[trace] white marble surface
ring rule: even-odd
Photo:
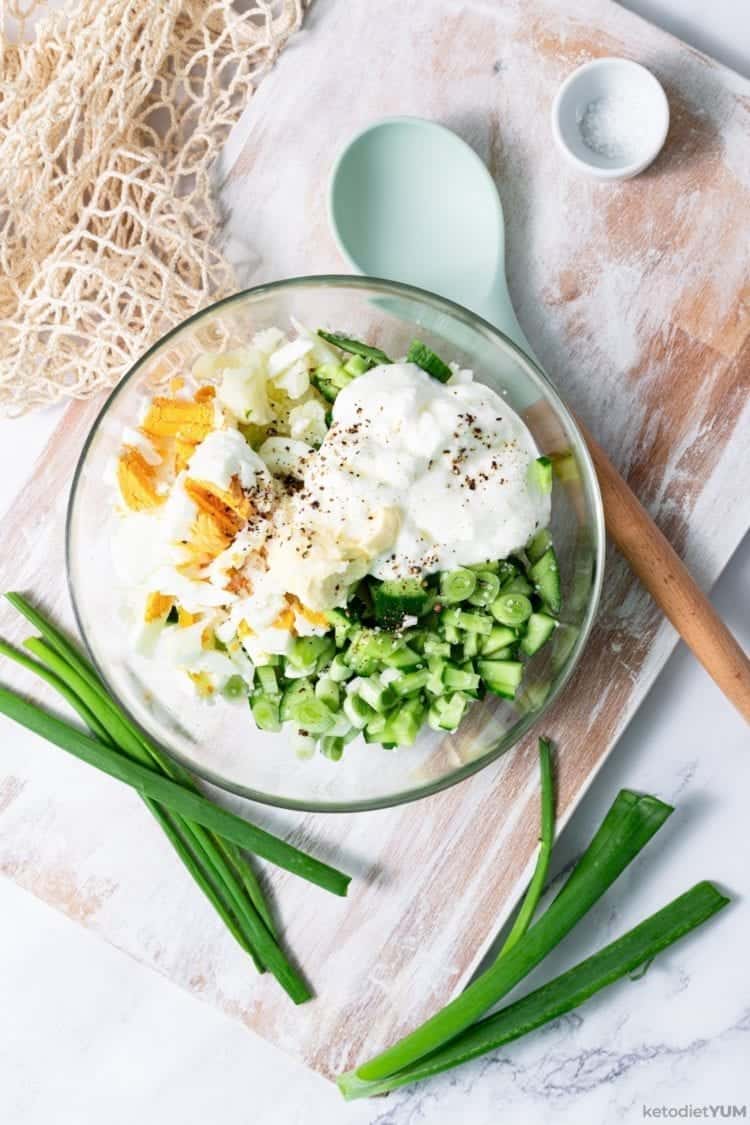
[[[749,1104],[750,990],[745,956],[750,934],[750,908],[745,901],[747,838],[745,802],[750,770],[747,731],[689,655],[680,647],[576,814],[555,853],[558,867],[579,852],[620,785],[649,790],[677,803],[677,812],[644,854],[545,967],[544,973],[574,962],[704,876],[719,881],[735,898],[734,904],[704,930],[662,956],[640,982],[620,984],[573,1015],[498,1054],[421,1088],[375,1102],[345,1106],[332,1087],[230,1020],[130,960],[4,880],[0,880],[0,1115],[14,1125],[156,1122],[189,1125],[225,1119],[262,1125],[377,1122],[383,1125],[519,1122],[529,1125],[551,1121],[581,1125],[645,1120],[643,1107]],[[750,76],[750,27],[745,0],[715,0],[708,12],[701,0],[628,0],[628,5]],[[58,414],[54,411],[0,426],[0,510],[32,464]],[[749,646],[750,536],[717,585],[715,603],[745,644]],[[0,742],[25,736],[0,723]]]

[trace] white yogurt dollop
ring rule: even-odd
[[[536,530],[549,524],[551,499],[534,484],[528,469],[540,453],[521,419],[493,389],[479,383],[441,383],[410,362],[376,367],[351,382],[337,397],[333,412],[333,423],[317,455],[308,462],[302,506],[316,527],[327,528],[336,539],[371,547],[368,572],[381,579],[431,573],[492,559],[501,559],[524,547]]]

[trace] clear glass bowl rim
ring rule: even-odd
[[[503,738],[479,757],[428,783],[403,793],[360,801],[318,802],[280,798],[228,780],[160,742],[160,748],[176,761],[206,782],[228,793],[269,806],[303,812],[326,813],[346,813],[376,810],[413,802],[451,787],[485,768],[514,747],[545,714],[564,689],[578,665],[597,612],[604,575],[605,539],[604,513],[596,472],[585,441],[575,419],[542,369],[512,340],[484,318],[457,303],[426,290],[394,281],[362,275],[322,274],[282,279],[241,290],[209,305],[188,317],[162,336],[140,356],[110,392],[97,415],[86,438],[74,472],[67,508],[65,530],[65,561],[67,585],[76,625],[89,658],[108,691],[136,727],[153,740],[153,736],[137,721],[111,684],[104,669],[95,656],[85,631],[76,597],[71,560],[72,535],[77,492],[90,447],[115,398],[153,355],[188,326],[248,297],[259,297],[279,291],[309,287],[350,288],[386,295],[407,297],[448,313],[471,328],[480,330],[508,349],[531,380],[543,384],[546,393],[578,440],[578,454],[585,465],[592,493],[595,536],[594,554],[595,568],[589,601],[579,635],[567,659],[564,673],[540,709],[523,717],[515,727],[513,741],[507,745]]]

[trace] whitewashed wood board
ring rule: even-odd
[[[227,210],[227,242],[251,284],[282,276],[342,269],[325,221],[325,182],[337,149],[349,134],[380,115],[413,113],[445,121],[485,157],[501,188],[508,222],[510,282],[525,332],[564,395],[606,447],[706,587],[715,579],[747,527],[746,466],[750,300],[750,84],[605,0],[569,0],[561,4],[382,0],[378,6],[344,0],[317,0],[305,29],[262,85],[226,149],[222,194]],[[269,880],[290,947],[308,973],[318,998],[295,1010],[270,979],[260,980],[201,899],[134,795],[53,749],[20,741],[3,722],[0,762],[0,870],[112,943],[330,1075],[408,1029],[463,986],[513,904],[532,862],[538,826],[534,738],[468,782],[411,806],[359,815],[301,816],[247,805],[248,814],[350,870],[356,876],[349,899],[337,900],[275,871]],[[564,823],[656,676],[676,639],[616,556],[608,565],[602,610],[580,669],[543,726],[560,743],[559,804]],[[664,154],[646,175],[625,185],[596,185],[571,175],[552,148],[546,117],[557,84],[580,61],[601,54],[626,54],[651,66],[667,87],[674,121]],[[63,577],[63,522],[71,473],[98,403],[70,407],[29,482],[2,523],[1,586],[33,590],[59,619],[71,621]],[[2,609],[0,627],[4,635],[20,635],[9,611]]]

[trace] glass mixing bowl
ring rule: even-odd
[[[383,807],[419,798],[462,780],[510,749],[544,713],[570,677],[582,653],[598,603],[604,558],[604,529],[601,502],[593,466],[575,422],[542,372],[510,340],[466,309],[423,291],[391,282],[348,276],[322,276],[282,281],[239,293],[190,318],[151,348],[113,391],[95,422],[76,469],[68,513],[67,570],[74,611],[88,651],[108,687],[132,718],[172,755],[207,780],[227,790],[271,805],[317,811],[347,811]],[[415,334],[445,359],[454,359],[500,393],[525,417],[541,451],[553,458],[552,530],[559,559],[564,598],[563,621],[549,644],[527,663],[522,689],[514,703],[493,697],[473,705],[456,734],[441,735],[426,729],[412,748],[389,751],[359,739],[347,746],[343,759],[335,763],[318,754],[309,760],[298,759],[287,735],[257,732],[245,701],[207,703],[188,697],[178,685],[155,688],[148,662],[134,653],[129,637],[132,624],[124,618],[113,560],[114,494],[112,466],[122,443],[123,428],[137,426],[143,399],[180,370],[189,370],[197,354],[245,344],[256,331],[275,325],[287,329],[292,316],[311,328],[326,327],[375,343],[392,355],[404,355]]]

